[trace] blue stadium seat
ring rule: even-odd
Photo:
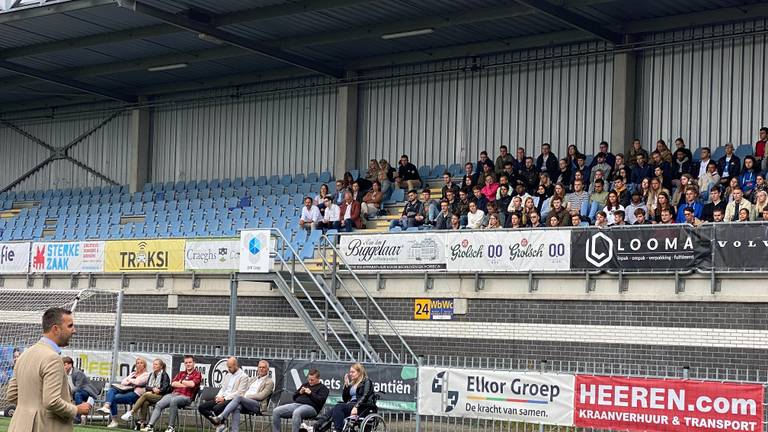
[[[424,179],[429,179],[431,174],[431,169],[430,165],[422,165],[422,166],[418,168],[418,172],[421,178]]]
[[[275,186],[279,184],[280,184],[280,176],[276,175],[272,175],[269,179],[268,183],[267,184],[271,186]]]
[[[292,176],[289,174],[287,174],[282,176],[279,183],[283,185],[290,185],[293,181]]]
[[[753,148],[752,144],[742,144],[737,147],[734,152],[737,157],[739,157],[743,164],[743,161],[746,156],[753,155]]]
[[[319,174],[318,181],[322,183],[327,183],[331,181],[331,173],[327,171],[325,171]]]
[[[305,181],[308,183],[316,183],[320,181],[317,173],[313,172],[308,174],[307,175]]]
[[[392,204],[404,201],[405,199],[405,194],[403,189],[397,189],[393,190],[392,194],[389,199],[384,202],[384,204]]]
[[[223,179],[220,186],[223,190],[224,189],[232,187],[231,180],[229,179]]]
[[[725,156],[725,148],[724,146],[720,146],[716,148],[715,148],[712,154],[711,160],[717,161],[721,158]]]
[[[208,187],[211,189],[216,189],[220,188],[220,180],[218,179],[214,179],[209,182]]]
[[[360,176],[360,171],[357,169],[351,169],[349,172],[354,180],[357,180]]]
[[[256,186],[262,186],[267,185],[268,181],[267,177],[265,176],[259,176],[255,183]]]
[[[440,178],[442,177],[443,173],[447,170],[445,165],[443,164],[438,164],[433,167],[429,178],[433,179]]]
[[[234,179],[232,183],[232,187],[237,188],[243,187],[243,183],[244,184],[242,177],[238,177]]]
[[[244,184],[245,187],[250,188],[256,185],[256,180],[254,177],[250,176],[245,179]]]
[[[305,176],[303,173],[299,173],[299,174],[294,175],[293,179],[293,183],[299,184],[303,184],[305,181]]]

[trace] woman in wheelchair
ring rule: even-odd
[[[350,368],[349,373],[344,376],[344,386],[342,396],[342,402],[338,403],[331,411],[331,417],[333,420],[333,430],[336,432],[341,432],[344,426],[345,418],[352,416],[363,416],[375,407],[374,388],[373,384],[369,378],[363,365],[359,363],[355,363]]]

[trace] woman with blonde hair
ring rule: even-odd
[[[131,410],[127,411],[121,418],[125,421],[130,421],[136,413],[135,424],[135,430],[139,430],[145,426],[149,411],[149,407],[154,405],[165,395],[171,392],[171,388],[170,379],[166,371],[166,364],[162,359],[156,358],[152,364],[152,371],[149,375],[144,394],[135,402]]]
[[[135,361],[134,371],[130,373],[127,377],[123,378],[119,384],[112,384],[107,394],[105,404],[96,412],[111,416],[111,421],[106,428],[117,428],[118,424],[116,419],[118,404],[134,404],[145,391],[145,387],[148,380],[149,374],[147,370],[147,363],[144,358],[138,357]]]
[[[355,363],[349,368],[349,373],[344,376],[344,385],[342,395],[342,401],[333,408],[331,412],[331,417],[333,420],[333,430],[337,432],[343,431],[344,421],[347,417],[360,415],[363,410],[369,408],[373,405],[372,400],[374,393],[374,389],[373,384],[369,378],[363,365],[359,363]]]
[[[757,190],[755,197],[756,197],[755,202],[755,214],[761,215],[764,209],[768,208],[768,193],[764,190]]]

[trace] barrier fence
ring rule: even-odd
[[[395,272],[510,273],[615,270],[630,271],[677,271],[695,269],[706,271],[765,271],[768,267],[768,222],[706,224],[696,227],[688,225],[660,225],[620,226],[603,229],[591,227],[480,231],[467,230],[369,234],[362,232],[339,236],[339,250],[351,269],[358,272]],[[270,266],[269,255],[280,250],[268,230],[242,231],[240,239],[158,239],[68,242],[0,243],[0,274],[27,273],[162,273],[203,272],[244,273],[269,272]]]

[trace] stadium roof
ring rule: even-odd
[[[0,0],[0,49],[0,111],[110,99],[133,103],[138,97],[312,75],[325,75],[338,80],[354,72],[378,67],[475,56],[513,50],[601,40],[615,47],[631,47],[639,34],[764,18],[768,17],[768,5],[758,0],[659,0],[653,1],[611,0],[209,0]]]

